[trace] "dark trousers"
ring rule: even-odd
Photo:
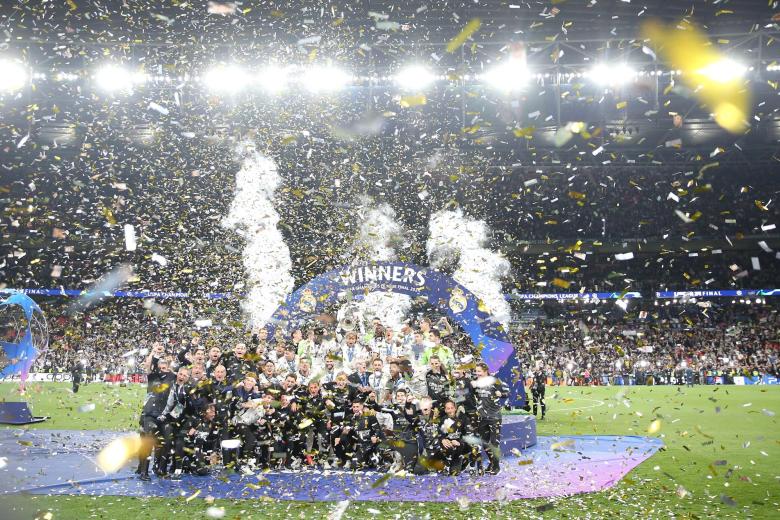
[[[342,461],[351,460],[355,466],[359,468],[376,466],[378,461],[378,444],[373,443],[368,440],[362,440],[351,434],[343,434],[340,438],[339,444],[336,448],[341,447],[341,450],[336,450],[339,457]]]
[[[418,444],[416,439],[408,439],[398,438],[391,443],[393,450],[399,453],[402,459],[404,468],[408,471],[412,471],[417,460],[419,449]]]
[[[154,465],[161,471],[165,474],[172,459],[172,471],[181,470],[183,467],[183,462],[185,454],[186,434],[184,427],[177,422],[173,421],[164,423],[163,432],[164,439],[162,451],[163,455],[159,464]]]
[[[150,459],[153,452],[155,455],[155,462],[158,463],[161,457],[162,435],[159,425],[155,417],[144,415],[140,421],[141,430],[140,434],[141,438],[141,444],[138,455],[139,461],[139,465],[138,472],[142,474],[148,474]]]
[[[303,459],[306,448],[306,438],[305,434],[298,432],[284,435],[283,447],[285,451],[285,460],[286,464],[290,464],[295,459]]]
[[[321,420],[315,420],[311,425],[302,431],[303,437],[303,444],[302,451],[309,452],[316,449],[318,458],[323,461],[328,459],[330,448],[329,438],[330,434],[326,427],[326,423]]]
[[[543,418],[546,412],[545,391],[545,386],[539,387],[534,386],[531,390],[532,395],[533,407],[532,405],[534,415],[537,415],[537,406],[539,405],[541,408],[541,414]]]
[[[241,448],[241,458],[245,461],[256,458],[257,433],[255,425],[239,425],[237,428],[242,445]]]
[[[450,474],[455,474],[459,473],[463,466],[463,462],[466,457],[471,454],[471,447],[462,440],[459,440],[459,446],[448,448],[442,447],[441,451],[445,464],[446,468]]]
[[[414,466],[413,473],[416,475],[422,475],[442,470],[444,465],[442,453],[431,447],[425,449],[422,454],[418,457]]]
[[[483,443],[483,447],[488,457],[491,468],[498,468],[500,457],[500,441],[501,419],[490,420],[492,419],[481,418],[478,425],[478,434]]]

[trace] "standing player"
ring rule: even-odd
[[[546,412],[545,392],[546,372],[541,364],[539,364],[533,374],[531,386],[531,392],[533,404],[532,407],[533,415],[536,417],[539,405],[541,409],[541,420],[544,420]]]
[[[476,379],[472,384],[477,404],[477,416],[478,424],[477,431],[489,460],[488,473],[497,475],[500,471],[500,448],[499,444],[502,419],[501,414],[502,405],[510,393],[506,384],[496,378],[490,376],[488,366],[484,363],[477,363],[475,371]]]

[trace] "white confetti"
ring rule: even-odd
[[[252,326],[264,326],[282,301],[292,292],[294,281],[291,275],[292,263],[290,252],[278,227],[280,217],[274,206],[275,193],[282,181],[275,163],[255,150],[251,143],[243,143],[238,150],[239,155],[244,157],[241,169],[237,172],[235,193],[227,216],[222,223],[223,227],[234,230],[246,239],[242,256],[249,289],[242,303],[243,308],[248,312]]]
[[[161,114],[164,115],[168,115],[170,111],[166,108],[154,102],[150,102],[148,106],[148,109],[156,111]]]
[[[168,260],[164,257],[156,253],[152,253],[151,260],[155,262],[164,267],[168,265]]]
[[[494,251],[489,248],[490,240],[489,228],[485,221],[471,218],[459,208],[455,210],[443,210],[433,214],[429,222],[429,236],[426,246],[427,254],[430,265],[435,268],[456,267],[453,278],[480,299],[495,319],[507,329],[511,318],[511,308],[504,295],[502,280],[510,274],[510,263],[501,252]]]
[[[136,235],[134,226],[130,224],[124,224],[124,231],[125,247],[127,251],[135,251],[137,247]]]

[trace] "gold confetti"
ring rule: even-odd
[[[735,73],[735,66],[727,61],[726,56],[713,46],[706,35],[690,24],[687,30],[679,30],[673,26],[668,27],[658,22],[650,21],[643,25],[643,37],[652,41],[669,62],[672,68],[682,71],[681,79],[695,94],[699,99],[710,107],[715,115],[716,123],[733,134],[744,133],[749,127],[747,116],[750,111],[750,95],[740,74]],[[719,12],[725,14],[727,9]]]
[[[556,451],[561,451],[569,447],[572,447],[575,443],[576,442],[572,439],[566,439],[566,440],[551,444],[551,450]]]
[[[408,108],[416,106],[424,105],[427,103],[427,99],[425,95],[421,94],[417,95],[402,96],[400,99],[400,106],[404,108]]]
[[[142,443],[141,437],[136,434],[115,439],[100,451],[97,457],[97,465],[106,473],[115,473],[124,466],[127,462],[136,457],[141,447]]]
[[[378,479],[372,483],[371,488],[374,489],[384,485],[390,478],[392,475],[392,473],[386,473]]]
[[[652,421],[648,427],[646,431],[650,434],[654,434],[660,431],[661,425],[661,420],[659,419],[655,419],[657,420]]]
[[[480,28],[481,24],[481,20],[478,18],[474,18],[464,27],[458,35],[449,42],[446,49],[448,53],[453,53],[464,44],[466,40]]]

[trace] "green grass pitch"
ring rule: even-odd
[[[603,492],[551,499],[469,504],[350,502],[343,519],[400,518],[780,518],[780,432],[776,413],[780,413],[780,386],[700,386],[692,387],[547,387],[549,412],[547,420],[538,423],[538,435],[575,434],[622,434],[659,436],[667,447],[628,474],[618,485]],[[98,429],[135,431],[144,389],[140,386],[124,388],[98,384],[85,385],[75,396],[67,384],[47,383],[29,385],[26,397],[35,414],[52,416],[49,421],[33,427],[57,429]],[[4,496],[0,508],[0,518],[43,518],[48,511],[53,519],[205,519],[208,505],[201,497],[190,501],[168,498]],[[226,509],[225,519],[306,518],[325,518],[337,504],[262,500],[216,500],[213,505]],[[0,399],[18,400],[17,385],[0,384]],[[88,402],[97,405],[93,412],[79,412],[79,408]],[[661,428],[650,435],[648,428],[657,418]]]

